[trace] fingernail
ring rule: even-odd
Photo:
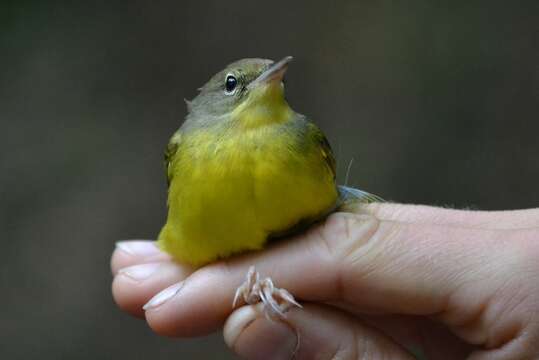
[[[160,253],[160,251],[157,247],[154,241],[131,240],[133,241],[120,241],[116,242],[116,248],[130,255],[138,256],[142,256],[146,257],[156,255]]]
[[[143,310],[147,311],[148,310],[154,309],[160,306],[179,293],[184,283],[183,281],[171,286],[163,290],[157,294],[147,303],[143,306]]]
[[[292,359],[297,350],[297,336],[294,330],[288,325],[279,321],[269,320],[264,317],[260,317],[260,312],[255,310],[251,306],[247,306],[236,311],[227,322],[225,329],[225,340],[228,346],[234,350],[241,358],[250,359]]]
[[[141,264],[127,267],[119,270],[118,273],[127,276],[133,280],[140,281],[144,280],[148,278],[160,267],[160,263],[149,263],[145,264]]]

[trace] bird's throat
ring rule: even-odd
[[[253,90],[249,95],[231,114],[238,125],[244,128],[250,128],[262,126],[270,124],[283,122],[288,120],[292,117],[293,112],[284,97],[284,91],[282,85],[273,83]]]

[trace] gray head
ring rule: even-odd
[[[284,102],[284,93],[282,79],[292,57],[287,57],[276,63],[269,59],[250,58],[239,60],[230,64],[223,70],[214,75],[204,86],[200,88],[200,93],[191,102],[187,102],[190,115],[196,115],[216,117],[231,114],[240,109],[249,106],[260,105],[261,100],[276,101],[280,96]],[[278,90],[278,94],[273,90]]]

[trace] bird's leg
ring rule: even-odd
[[[285,314],[292,306],[302,307],[287,290],[275,287],[272,281],[269,277],[261,280],[258,272],[251,266],[246,276],[246,280],[236,291],[233,304],[235,308],[241,298],[248,305],[253,305],[259,302],[263,303],[266,317],[270,319],[281,319],[285,318]]]

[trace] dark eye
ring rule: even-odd
[[[234,91],[237,85],[237,79],[233,75],[229,75],[226,77],[225,86],[226,92],[230,94]]]

